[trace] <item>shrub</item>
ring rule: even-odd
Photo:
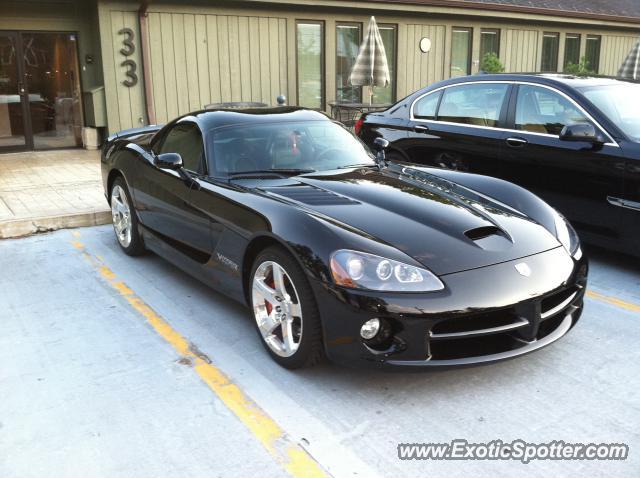
[[[587,76],[595,74],[595,72],[589,68],[589,63],[584,55],[580,60],[578,64],[573,63],[569,63],[565,66],[564,71],[565,73],[574,75],[579,76]]]
[[[505,69],[499,58],[497,54],[492,52],[484,55],[481,63],[480,70],[486,73],[502,73]]]

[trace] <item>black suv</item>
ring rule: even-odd
[[[389,141],[388,159],[476,173],[502,178],[531,190],[562,212],[580,232],[585,241],[640,256],[640,84],[611,78],[581,77],[553,75],[507,74],[491,75],[481,74],[442,81],[411,94],[385,111],[366,114],[356,124],[356,134],[371,147],[378,136]]]

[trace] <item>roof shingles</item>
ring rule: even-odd
[[[549,13],[557,12],[559,14],[573,14],[577,16],[584,15],[599,15],[617,17],[624,17],[636,19],[640,19],[640,0],[439,0],[390,0],[396,2],[435,4],[447,4],[451,5],[458,4],[462,6],[469,4],[468,6],[483,4],[494,7],[504,6],[505,9],[518,8],[524,8]]]

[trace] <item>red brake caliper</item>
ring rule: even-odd
[[[273,309],[273,305],[265,299],[265,304],[267,311],[268,314],[272,314],[271,313]],[[275,282],[272,276],[269,281],[265,281],[266,284],[273,289],[275,289]]]

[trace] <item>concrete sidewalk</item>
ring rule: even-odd
[[[0,155],[0,238],[18,237],[40,232],[45,232],[64,228],[105,224],[111,221],[109,206],[103,194],[100,174],[99,151],[89,151],[80,149],[39,152],[28,152]]]

